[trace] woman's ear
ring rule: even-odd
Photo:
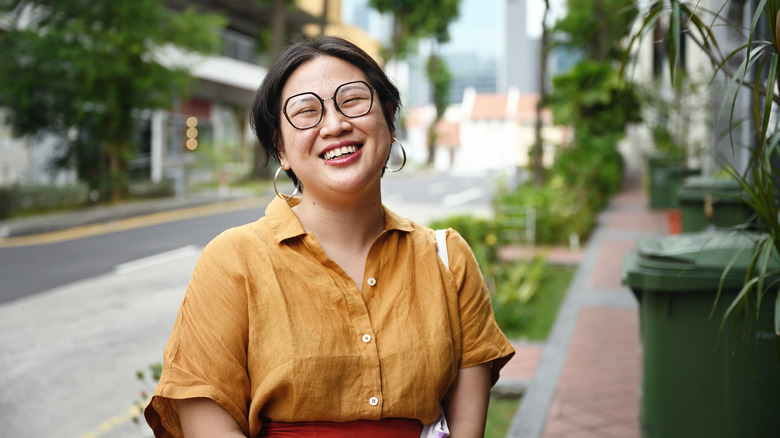
[[[279,137],[277,133],[274,133],[272,139],[277,153],[277,157],[281,166],[284,170],[288,170],[291,168],[287,162],[286,156],[284,150],[284,146]]]
[[[280,165],[284,170],[288,170],[291,168],[288,162],[284,153],[281,149],[279,149],[278,156]]]

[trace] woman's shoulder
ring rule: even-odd
[[[205,249],[209,251],[220,250],[224,251],[229,249],[233,252],[242,252],[253,247],[256,251],[264,246],[271,240],[265,218],[263,217],[253,222],[229,228],[222,231],[209,242]]]

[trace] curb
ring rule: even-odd
[[[217,192],[194,194],[178,198],[163,198],[151,200],[126,202],[122,204],[88,207],[73,211],[0,221],[0,240],[15,237],[19,237],[58,231],[89,225],[104,223],[162,212],[244,199],[259,196],[247,193],[242,193],[227,195],[221,195]]]

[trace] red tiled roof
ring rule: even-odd
[[[506,119],[507,115],[506,111],[508,98],[507,95],[501,94],[477,94],[474,103],[470,116],[471,119]]]
[[[509,99],[508,95],[500,94],[476,94],[474,104],[468,118],[475,120],[507,120],[510,116],[507,110]],[[535,94],[524,94],[519,96],[517,103],[516,111],[513,117],[516,120],[531,122],[536,119],[536,107],[539,97]],[[551,114],[546,108],[542,112],[542,117],[545,123],[551,122]]]

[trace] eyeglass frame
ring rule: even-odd
[[[322,121],[324,117],[325,107],[325,100],[329,99],[333,101],[334,107],[338,112],[340,114],[348,118],[357,118],[367,115],[373,107],[375,89],[370,86],[366,81],[359,80],[343,83],[337,87],[332,97],[321,98],[320,96],[313,92],[305,92],[296,94],[287,98],[282,107],[282,111],[289,124],[294,128],[298,130],[305,130],[313,128],[319,125]],[[289,102],[294,97],[310,94],[317,98],[320,102],[321,106],[320,116],[317,122],[310,126],[302,128],[297,127],[291,120],[286,110]],[[342,87],[356,83],[361,83],[367,87],[370,93],[370,102],[368,108],[365,113],[359,115],[351,116],[344,113],[339,106],[336,99],[337,94]]]

